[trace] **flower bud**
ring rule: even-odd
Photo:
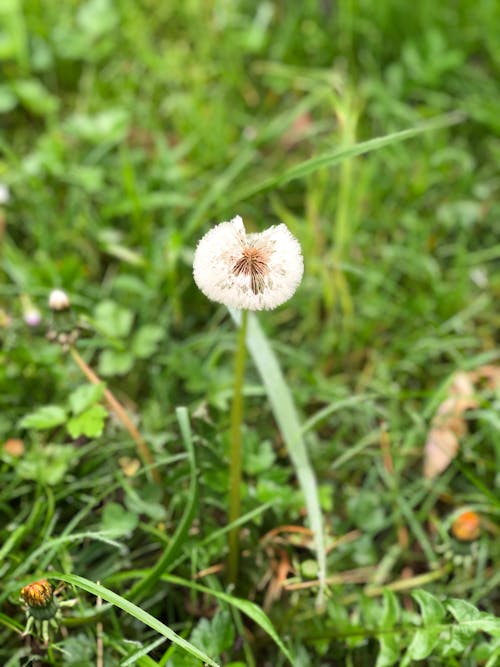
[[[57,603],[53,595],[53,590],[51,585],[47,580],[43,579],[29,584],[22,588],[20,595],[27,606],[29,615],[38,620],[47,620],[51,619],[57,614],[58,608]]]
[[[40,580],[24,586],[21,591],[21,596],[27,605],[31,607],[45,607],[52,599],[52,587],[47,580]]]
[[[32,307],[24,312],[23,318],[26,325],[30,327],[37,327],[41,322],[41,315],[37,308]]]
[[[51,291],[48,301],[49,308],[54,311],[62,311],[67,310],[70,306],[70,301],[68,295],[61,289],[55,289]]]
[[[452,525],[452,532],[455,538],[461,541],[472,541],[478,538],[481,530],[480,523],[480,517],[474,510],[467,510],[460,513],[455,519]]]

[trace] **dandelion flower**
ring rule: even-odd
[[[230,221],[218,224],[213,228],[200,240],[195,253],[193,269],[194,279],[201,291],[211,300],[239,309],[255,310],[274,309],[292,297],[301,281],[303,274],[303,259],[300,245],[284,224],[273,226],[261,233],[246,234],[241,216],[237,216]]]

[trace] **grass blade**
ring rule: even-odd
[[[263,382],[274,416],[283,436],[291,460],[304,495],[311,529],[313,533],[318,565],[318,577],[320,584],[318,603],[322,604],[326,574],[326,562],[322,514],[320,506],[318,488],[314,472],[310,464],[302,429],[294,402],[274,352],[255,315],[250,312],[247,334],[247,346]],[[241,316],[240,312],[230,309],[231,316],[239,326]]]
[[[185,579],[172,575],[163,575],[162,580],[210,595],[236,608],[252,620],[271,637],[292,665],[295,663],[289,651],[280,639],[269,618],[265,612],[253,602],[227,594],[221,591],[217,591]]]
[[[43,576],[47,578],[63,581],[82,589],[96,596],[98,596],[127,613],[165,637],[196,658],[212,667],[220,667],[217,663],[204,653],[189,642],[178,635],[166,625],[147,612],[121,596],[99,584],[77,575],[57,573],[50,572]]]
[[[392,133],[323,153],[302,162],[284,171],[281,175],[267,178],[242,190],[236,192],[229,202],[225,202],[226,209],[257,194],[285,184],[295,179],[303,178],[322,168],[335,166],[346,159],[365,154],[392,144],[396,144],[426,132],[447,127],[464,121],[464,115],[458,111],[453,113],[445,114],[424,122],[415,127]]]
[[[132,589],[128,597],[134,600],[138,600],[151,589],[154,584],[177,557],[187,536],[189,529],[196,514],[198,493],[197,488],[196,463],[188,412],[185,407],[177,407],[176,414],[183,441],[187,451],[190,470],[190,483],[188,500],[182,516],[171,540],[155,566],[151,569],[149,574]]]

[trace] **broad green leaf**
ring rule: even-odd
[[[426,626],[434,624],[439,624],[445,618],[446,610],[443,604],[433,595],[424,590],[419,589],[412,592],[412,596],[418,603],[422,617],[423,623]]]
[[[23,106],[33,113],[40,115],[47,115],[57,111],[59,104],[59,98],[51,94],[38,79],[28,79],[24,80],[17,80],[12,83],[12,90],[17,96]]]
[[[132,350],[135,356],[144,359],[150,357],[155,351],[159,343],[165,335],[165,333],[162,327],[155,325],[144,325],[137,330],[132,342]]]
[[[141,622],[167,638],[179,647],[198,659],[212,667],[220,667],[217,663],[195,646],[178,635],[166,625],[158,620],[150,614],[126,599],[105,587],[80,576],[71,574],[65,574],[54,572],[50,572],[45,575],[47,578],[59,580],[75,586],[101,598],[124,611]]]
[[[131,353],[127,351],[122,351],[111,349],[106,349],[101,354],[99,358],[99,373],[104,376],[123,375],[130,371],[133,366],[134,359]]]
[[[66,412],[62,407],[55,405],[48,405],[40,408],[34,412],[24,416],[20,422],[20,426],[23,428],[31,428],[37,430],[51,429],[62,424],[66,421]]]
[[[400,656],[401,642],[401,636],[396,633],[378,635],[378,639],[380,647],[375,667],[390,667],[398,662]]]
[[[132,311],[119,305],[115,302],[110,300],[104,300],[96,306],[94,315],[95,319],[95,323],[98,329],[111,338],[123,338],[129,335],[132,325],[134,316]]]
[[[472,604],[461,599],[455,598],[446,600],[446,607],[448,610],[458,622],[477,620],[481,617],[481,612]]]
[[[135,513],[128,511],[117,503],[111,502],[106,504],[103,510],[101,520],[101,529],[115,537],[132,533],[138,524],[138,517]]]
[[[21,478],[35,480],[42,485],[46,484],[50,486],[55,485],[62,481],[68,469],[75,459],[75,450],[70,444],[62,445],[49,444],[39,449],[29,451],[20,461],[17,467],[17,472]]]
[[[75,416],[70,419],[67,424],[67,429],[72,438],[77,438],[83,435],[90,438],[98,437],[102,434],[108,413],[104,407],[100,405],[93,405],[82,413]]]
[[[73,414],[76,415],[82,412],[95,403],[99,402],[103,396],[105,387],[103,383],[98,384],[87,384],[79,387],[69,395],[68,399],[70,408]]]
[[[383,593],[384,599],[384,606],[381,620],[380,627],[385,628],[392,628],[399,622],[401,610],[397,596],[389,589],[384,589]]]
[[[311,529],[313,533],[318,564],[320,587],[319,602],[322,603],[326,572],[326,563],[322,513],[320,505],[318,487],[315,475],[310,463],[306,444],[302,434],[302,429],[293,399],[274,352],[254,313],[249,313],[246,343],[264,386],[275,418],[283,437],[305,499]],[[232,318],[239,326],[241,319],[241,312],[229,308]]]
[[[76,113],[69,117],[64,126],[67,132],[82,140],[94,144],[112,144],[121,141],[125,135],[127,130],[129,119],[128,111],[118,108],[116,109],[109,109],[93,114]]]
[[[228,611],[219,609],[212,619],[202,618],[193,630],[190,637],[190,641],[196,646],[208,654],[215,658],[219,658],[222,652],[230,647],[234,640],[234,626],[230,615]]]
[[[405,660],[422,660],[431,654],[438,641],[440,636],[443,631],[443,627],[430,627],[426,628],[421,628],[417,629],[412,639],[405,655]]]

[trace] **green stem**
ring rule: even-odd
[[[241,451],[243,406],[243,383],[246,354],[246,336],[248,311],[244,310],[242,312],[235,359],[234,376],[234,391],[231,412],[230,443],[229,457],[230,461],[229,480],[229,524],[233,523],[240,517],[241,509],[241,495],[242,455]],[[228,578],[229,582],[235,584],[237,579],[239,560],[239,528],[236,526],[230,530],[229,535]]]

